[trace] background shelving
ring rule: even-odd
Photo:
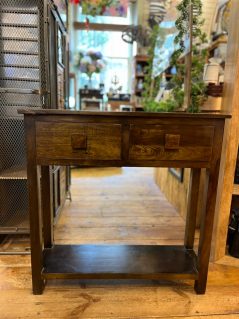
[[[142,109],[141,102],[143,89],[144,79],[147,72],[148,62],[148,56],[144,55],[136,55],[134,58],[134,71],[133,92],[135,96],[136,103],[135,104],[135,109],[137,110]]]

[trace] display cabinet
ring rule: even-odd
[[[58,6],[51,1],[37,0],[1,0],[0,5],[0,133],[0,234],[23,233],[29,233],[26,162],[24,134],[23,116],[18,114],[18,109],[25,107],[30,109],[49,108],[63,108],[67,106],[65,78],[66,71],[65,54],[66,43],[65,39],[66,29],[58,11],[59,3],[65,4],[65,11],[67,7],[65,1],[58,1]],[[58,57],[61,53],[61,60],[58,64]],[[58,37],[61,32],[61,41]]]

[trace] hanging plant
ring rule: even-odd
[[[188,8],[191,2],[193,11],[192,24],[192,37],[193,41],[192,48],[191,82],[191,94],[188,109],[189,112],[199,112],[200,107],[204,102],[206,98],[206,85],[203,80],[204,68],[208,53],[207,49],[205,47],[207,40],[206,34],[201,29],[204,23],[202,16],[202,0],[183,0],[177,7],[180,13],[179,17],[176,21],[176,26],[179,31],[175,39],[175,43],[180,45],[180,47],[173,55],[171,64],[175,66],[178,72],[172,79],[174,86],[172,93],[173,98],[177,101],[177,96],[184,97],[184,92],[182,88],[184,83],[184,79],[186,74],[186,65],[183,63],[180,64],[180,57],[185,51],[185,39],[188,33],[189,24],[184,22],[189,20],[189,12]],[[182,103],[178,105],[182,108]]]
[[[155,25],[152,30],[152,32],[150,35],[149,40],[148,59],[148,63],[144,80],[142,98],[143,96],[143,106],[145,111],[159,111],[159,103],[155,101],[155,98],[159,89],[160,85],[160,76],[153,80],[152,72],[153,74],[153,65],[155,50],[159,36],[160,29],[159,25]]]
[[[177,7],[179,12],[179,16],[175,23],[178,33],[174,41],[179,47],[179,49],[175,51],[171,58],[170,65],[176,68],[177,72],[170,81],[170,84],[173,88],[171,92],[171,97],[165,100],[159,102],[155,101],[156,94],[152,94],[153,90],[149,89],[150,85],[150,82],[154,81],[151,76],[152,71],[148,73],[148,83],[146,83],[146,89],[144,103],[145,110],[150,111],[171,111],[182,108],[184,101],[184,89],[183,89],[186,72],[186,66],[182,57],[185,52],[185,40],[188,36],[189,28],[189,6],[191,3],[193,7],[192,30],[192,36],[193,40],[192,53],[191,80],[191,91],[190,102],[188,107],[188,111],[193,112],[198,112],[200,107],[206,99],[206,86],[203,80],[204,66],[207,55],[207,49],[204,48],[207,42],[205,33],[201,29],[204,22],[201,17],[202,13],[202,4],[201,0],[182,0],[180,4]],[[153,62],[153,56],[154,48],[157,42],[156,36],[154,34],[153,49],[150,49],[151,59]],[[160,36],[160,27],[156,26],[154,32],[158,32]]]

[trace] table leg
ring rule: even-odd
[[[38,168],[36,164],[36,150],[35,121],[31,118],[27,118],[24,123],[25,123],[25,131],[29,134],[26,134],[27,158],[27,172],[28,186],[29,208],[30,231],[31,251],[31,257],[32,279],[32,289],[34,294],[42,294],[44,287],[44,281],[41,276],[42,270],[43,258],[42,231],[42,225],[40,205],[40,197],[39,172]]]
[[[197,294],[204,294],[206,290],[207,279],[209,263],[212,237],[214,217],[216,201],[217,189],[218,178],[219,170],[219,160],[214,167],[207,171],[208,176],[209,180],[208,185],[208,190],[206,204],[206,210],[201,220],[200,234],[198,254],[198,267],[199,271],[198,280],[195,281],[195,285],[194,287]]]
[[[42,166],[41,169],[41,195],[42,209],[43,227],[44,247],[47,248],[51,248],[53,244],[53,208],[52,197],[53,199],[52,193],[53,195],[52,188],[52,177],[50,173],[50,169],[49,166]]]
[[[31,252],[32,276],[32,285],[33,293],[37,295],[42,294],[44,287],[44,282],[41,275],[42,269],[42,263],[43,259],[42,252],[42,224],[39,203],[39,190],[38,186],[39,182],[39,176],[36,164],[29,168],[28,164],[28,179],[29,201],[30,227]]]
[[[196,168],[192,168],[191,171],[190,183],[189,188],[189,198],[187,210],[187,215],[185,232],[185,236],[184,243],[186,248],[189,249],[193,249],[196,225],[197,211],[198,205],[199,189],[200,179],[201,169]]]

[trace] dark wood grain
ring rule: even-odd
[[[197,210],[198,206],[197,207],[199,193],[200,177],[201,169],[192,169],[191,172],[189,189],[188,202],[188,208],[186,220],[185,237],[185,239],[184,243],[186,248],[189,249],[193,249],[194,243],[195,232],[196,228]]]
[[[131,145],[129,153],[129,158],[133,160],[135,159],[148,160],[185,160],[189,159],[193,161],[210,161],[212,150],[212,144],[214,132],[214,126],[191,125],[189,122],[184,126],[182,122],[180,126],[175,124],[169,125],[131,125],[130,136],[130,141]],[[175,137],[177,137],[177,144],[175,148]],[[172,146],[172,142],[174,142],[174,146]],[[170,142],[169,137],[171,137]]]
[[[18,113],[22,114],[35,115],[49,115],[47,114],[65,116],[65,115],[80,116],[78,117],[86,116],[103,118],[108,117],[137,117],[146,119],[147,118],[152,118],[156,119],[168,117],[166,118],[187,118],[202,119],[200,118],[209,119],[217,119],[222,118],[220,119],[230,118],[231,116],[228,112],[212,113],[207,112],[203,113],[175,112],[130,112],[104,112],[82,111],[64,110],[50,109],[52,110],[42,109],[36,109],[38,110],[30,109],[18,109]]]
[[[224,127],[219,125],[215,130],[214,145],[213,156],[212,161],[211,168],[207,171],[209,175],[208,188],[207,198],[206,205],[206,210],[202,218],[200,231],[199,248],[198,256],[199,256],[198,264],[199,270],[199,277],[195,284],[195,289],[198,294],[204,294],[206,290],[207,278],[209,263],[211,247],[212,236],[214,219],[215,211],[216,198],[217,194],[218,178],[220,165],[220,160],[223,138],[223,133]]]
[[[57,245],[50,249],[44,250],[44,263],[43,278],[74,278],[103,279],[125,279],[129,278],[140,279],[158,279],[163,278],[192,279],[196,279],[198,275],[197,268],[197,259],[193,250],[188,250],[181,246],[147,246],[137,245],[133,246],[129,245]]]
[[[132,144],[153,145],[161,145],[165,146],[167,135],[176,135],[180,137],[179,146],[183,146],[192,147],[201,146],[208,147],[212,145],[213,138],[214,134],[214,126],[208,126],[201,122],[197,122],[195,118],[192,122],[187,121],[187,125],[183,125],[183,120],[180,122],[172,122],[171,125],[163,125],[163,123],[159,125],[149,125],[143,124],[131,125],[130,130],[131,142]]]
[[[41,169],[41,192],[42,214],[43,225],[44,239],[44,248],[48,248],[52,247],[53,243],[53,191],[53,187],[52,174],[50,174],[50,170],[48,166],[42,166]]]
[[[183,161],[189,159],[192,161],[199,161],[206,162],[210,161],[212,152],[212,147],[181,147],[176,150],[169,150],[164,148],[166,147],[157,144],[151,145],[141,145],[134,145],[130,148],[129,155],[129,160],[147,160],[156,161],[160,160],[169,161]]]
[[[73,159],[84,159],[107,160],[121,160],[121,125],[115,124],[110,124],[84,123],[80,124],[72,123],[66,123],[62,122],[49,124],[44,122],[37,122],[36,127],[37,136],[36,137],[37,159],[46,158],[55,159],[62,159],[66,158]],[[79,145],[79,136],[83,136],[83,144]],[[76,142],[76,137],[78,138]],[[78,148],[77,144],[78,141]]]
[[[181,135],[177,134],[178,135],[174,134],[166,134],[165,137],[165,149],[179,149],[181,137]]]
[[[25,121],[26,142],[27,152],[27,168],[28,184],[29,204],[30,226],[31,255],[33,294],[41,294],[43,290],[44,286],[44,282],[41,276],[42,266],[43,260],[42,249],[43,245],[42,232],[42,225],[40,208],[39,197],[40,192],[39,187],[39,177],[38,170],[36,164],[36,156],[35,139],[36,135],[35,124],[34,118],[26,116]]]
[[[216,114],[163,113],[157,114],[130,112],[124,113],[99,113],[59,111],[25,111],[25,118],[28,148],[28,175],[31,185],[29,189],[31,224],[32,250],[33,288],[34,293],[42,293],[43,285],[42,278],[167,278],[188,278],[195,279],[195,291],[200,294],[205,293],[211,244],[219,168],[225,119],[228,115]],[[144,247],[110,246],[57,246],[44,250],[44,258],[42,258],[41,221],[38,199],[36,195],[38,190],[36,165],[50,165],[54,164],[69,165],[74,163],[83,166],[152,166],[175,167],[189,167],[193,168],[191,197],[185,239],[185,245],[191,249],[182,248],[153,246]],[[210,173],[206,210],[201,226],[197,276],[195,255],[192,250],[195,227],[196,211],[198,198],[199,174],[201,168],[207,168]],[[44,220],[51,223],[46,198],[43,202],[46,209]],[[49,244],[51,230],[44,232],[44,242]],[[43,174],[43,185],[49,182],[47,174]],[[173,137],[167,141],[167,136]],[[43,269],[43,277],[40,276]]]

